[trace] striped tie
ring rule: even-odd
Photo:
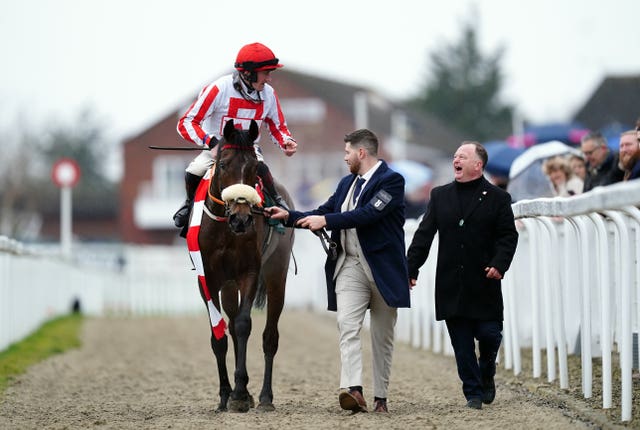
[[[356,200],[360,193],[362,188],[363,183],[366,182],[364,178],[361,177],[357,179],[354,190],[352,200],[353,204],[355,204]]]

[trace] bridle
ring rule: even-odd
[[[230,202],[222,199],[222,190],[220,180],[220,170],[223,163],[221,159],[222,151],[226,149],[233,149],[243,151],[254,151],[253,145],[246,145],[229,143],[225,142],[224,144],[218,146],[210,182],[207,192],[209,199],[214,205],[213,209],[208,208],[205,201],[203,210],[214,221],[228,223],[231,212]],[[330,259],[334,261],[337,259],[337,245],[330,237],[324,228],[312,232],[320,239],[322,246]],[[252,214],[264,216],[264,208],[259,204],[253,204],[245,199],[241,198],[236,200],[236,204],[247,204]],[[222,207],[224,210],[224,216],[214,214],[215,207]],[[246,140],[246,135],[241,137]],[[215,194],[213,190],[218,191]]]
[[[255,151],[253,144],[247,145],[228,143],[226,142],[222,145],[218,145],[214,164],[212,167],[211,182],[207,190],[208,196],[214,206],[212,209],[208,208],[205,201],[204,211],[212,220],[219,222],[228,222],[231,211],[230,202],[222,199],[222,190],[220,178],[220,170],[223,163],[221,159],[221,154],[223,150],[232,149],[243,151]],[[259,205],[251,204],[247,201],[242,199],[238,199],[234,202],[241,204],[248,204],[252,214],[264,215],[264,209]],[[221,216],[214,213],[216,207],[222,207],[225,214]],[[247,137],[242,136],[244,140]],[[213,190],[216,184],[217,188]]]

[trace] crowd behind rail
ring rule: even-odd
[[[613,149],[614,143],[598,131],[589,132],[585,130],[580,139],[579,148],[556,141],[534,146],[540,155],[539,160],[530,160],[529,170],[512,166],[508,179],[495,179],[511,193],[515,202],[523,198],[532,198],[552,196],[566,197],[578,195],[598,187],[640,178],[640,119],[638,119],[635,129],[626,130],[619,135],[615,144],[617,151]],[[525,159],[534,151],[525,151],[521,158]],[[535,169],[539,169],[536,176]],[[542,181],[535,181],[541,177]]]

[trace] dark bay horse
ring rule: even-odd
[[[202,257],[206,283],[215,306],[220,309],[219,297],[229,322],[228,329],[233,342],[235,357],[234,388],[230,383],[226,363],[228,340],[226,335],[219,339],[212,333],[211,344],[217,363],[220,385],[220,401],[217,411],[247,412],[253,405],[253,399],[247,390],[248,376],[246,364],[247,358],[247,344],[252,329],[251,310],[255,303],[256,307],[267,306],[266,323],[262,338],[265,365],[263,383],[259,398],[258,410],[273,411],[272,375],[273,363],[279,340],[278,323],[284,304],[286,278],[293,244],[293,229],[287,229],[281,234],[268,225],[257,204],[258,198],[254,185],[257,181],[256,169],[258,164],[253,144],[258,135],[258,125],[252,120],[249,130],[236,129],[232,119],[225,125],[207,195],[202,218],[198,240]],[[279,184],[275,185],[289,206],[293,207],[289,193]],[[206,303],[203,285],[199,282],[201,294]]]

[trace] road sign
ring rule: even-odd
[[[67,187],[72,187],[76,185],[80,177],[80,169],[75,160],[68,158],[62,158],[55,162],[52,169],[52,178],[55,184],[60,188]]]

